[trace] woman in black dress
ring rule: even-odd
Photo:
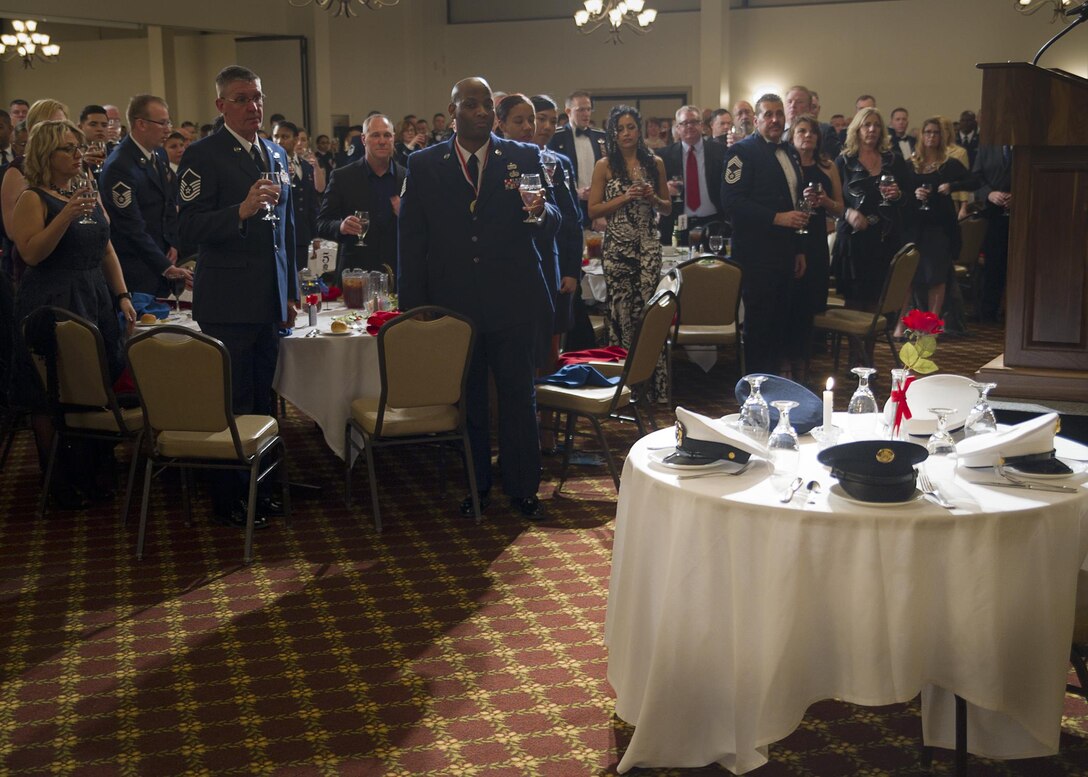
[[[931,117],[923,122],[920,142],[911,159],[912,168],[908,190],[914,191],[910,222],[906,231],[908,238],[919,248],[920,260],[914,279],[915,297],[925,301],[926,310],[942,316],[947,284],[960,251],[960,233],[956,205],[950,193],[969,188],[968,172],[964,165],[949,156],[940,117]],[[905,333],[901,319],[895,333],[898,338]]]
[[[790,324],[786,352],[789,364],[783,375],[801,383],[807,379],[805,368],[810,355],[813,317],[826,309],[829,284],[830,256],[829,257],[827,219],[840,217],[844,210],[842,189],[837,168],[821,150],[822,139],[818,121],[813,115],[803,115],[795,119],[790,129],[788,139],[797,151],[803,177],[801,186],[813,209],[807,228],[808,232],[803,238],[806,261],[805,274],[793,285],[793,296],[789,306]]]
[[[862,108],[850,123],[844,148],[836,163],[842,184],[846,211],[838,224],[833,263],[838,289],[844,295],[848,309],[872,310],[878,301],[891,259],[903,244],[901,210],[905,203],[901,195],[900,185],[909,174],[904,160],[892,153],[887,129],[879,111],[874,108]]]
[[[130,332],[136,318],[117,257],[109,240],[109,225],[102,208],[90,186],[77,186],[76,177],[81,173],[83,133],[67,120],[41,122],[32,129],[26,150],[24,172],[28,188],[18,199],[9,231],[26,266],[15,300],[16,323],[44,305],[60,307],[93,322],[102,333],[112,377],[116,378],[123,368],[122,337],[117,313],[119,309]],[[54,434],[45,395],[17,323],[17,365],[13,393],[16,401],[32,410],[40,458],[43,462]],[[61,506],[78,506],[83,496],[69,491],[58,501]]]

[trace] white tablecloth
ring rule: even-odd
[[[869,706],[903,702],[923,692],[923,732],[926,743],[946,748],[954,744],[951,691],[968,700],[969,751],[987,757],[1010,758],[1050,755],[1057,751],[1078,571],[1088,549],[1088,488],[1083,475],[1063,483],[1081,484],[1077,495],[987,488],[968,483],[996,476],[961,469],[955,482],[942,487],[964,509],[951,513],[925,501],[885,508],[857,505],[828,493],[834,479],[815,460],[816,444],[802,446],[802,475],[820,480],[824,491],[810,506],[801,495],[783,506],[769,481],[770,465],[761,461],[742,475],[683,480],[647,461],[648,447],[668,445],[674,433],[669,428],[636,443],[625,464],[619,500],[606,624],[609,680],[617,694],[616,714],[637,727],[618,768],[622,772],[636,766],[698,767],[717,761],[738,775],[767,763],[767,746],[793,732],[810,704],[829,697]]]
[[[344,428],[350,412],[350,403],[359,397],[378,396],[380,389],[376,338],[363,333],[339,337],[322,336],[306,337],[311,330],[304,312],[299,315],[298,324],[293,335],[281,340],[278,363],[273,385],[275,391],[316,422],[322,430],[327,444],[339,458],[344,459]],[[318,329],[328,331],[332,318],[348,312],[340,305],[319,314]]]

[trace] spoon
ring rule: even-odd
[[[816,480],[812,480],[807,483],[806,488],[808,495],[807,504],[815,504],[815,497],[821,493],[822,488],[820,483]]]
[[[787,503],[791,501],[796,492],[800,489],[804,482],[801,477],[796,477],[784,491],[782,497],[780,498],[780,502]]]

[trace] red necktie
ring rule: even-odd
[[[701,202],[698,171],[694,147],[690,147],[686,165],[686,175],[685,190],[687,207],[693,211],[697,211],[700,206]]]

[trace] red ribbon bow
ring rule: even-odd
[[[381,311],[373,313],[367,320],[367,333],[372,336],[376,336],[383,325],[387,322],[401,315],[402,311],[397,310],[391,311]]]
[[[308,306],[316,306],[319,300],[320,295],[316,293],[306,295],[305,301]]]
[[[912,418],[912,414],[907,402],[907,390],[909,386],[917,377],[913,375],[910,375],[905,378],[901,389],[896,389],[891,392],[891,398],[896,404],[896,413],[893,425],[894,432],[898,432],[900,428],[901,422],[904,418],[908,420]]]

